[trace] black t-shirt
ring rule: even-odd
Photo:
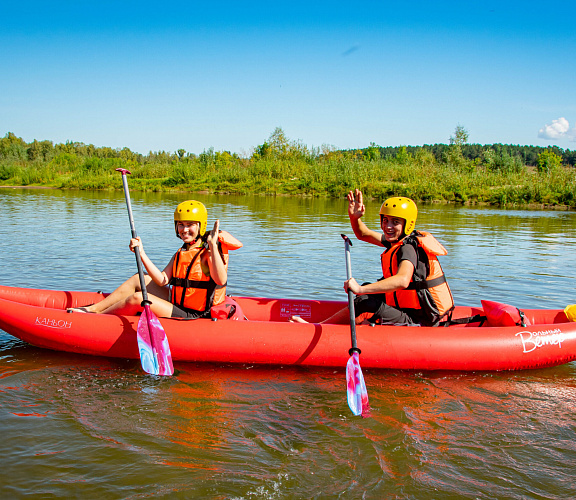
[[[406,260],[412,263],[415,269],[417,265],[417,255],[414,246],[407,244],[403,244],[399,249],[397,255],[397,262],[399,266],[401,261]]]

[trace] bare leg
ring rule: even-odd
[[[342,309],[326,319],[321,321],[320,324],[345,324],[349,322],[349,310],[347,307]],[[299,316],[291,316],[289,322],[302,323],[309,323],[303,319]],[[358,323],[362,321],[362,318],[356,318],[356,322]]]
[[[142,305],[141,306],[143,298],[142,293],[138,291],[127,297],[114,303],[106,309],[102,311],[103,314],[126,315],[135,315],[143,310]],[[148,300],[151,302],[150,307],[151,311],[157,316],[162,317],[172,317],[173,304],[163,299],[151,294],[148,294]]]
[[[298,315],[294,315],[290,317],[289,321],[295,323],[307,323],[309,322],[303,319],[299,316]]]
[[[133,303],[135,294],[140,297],[138,304],[139,308],[142,301],[141,289],[139,275],[135,274],[127,280],[109,295],[101,301],[89,306],[84,307],[84,312],[97,313],[110,312],[128,305]],[[145,275],[146,288],[149,293],[149,299],[153,302],[152,297],[163,300],[169,304],[168,299],[168,289],[155,284],[148,275]]]

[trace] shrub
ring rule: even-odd
[[[548,150],[544,150],[538,155],[537,164],[537,171],[540,173],[545,173],[547,174],[559,169],[562,164],[562,158],[552,151]]]

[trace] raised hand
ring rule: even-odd
[[[219,237],[219,220],[217,219],[214,224],[214,226],[212,230],[209,234],[207,238],[207,241],[208,245],[213,246],[217,245]]]
[[[365,211],[365,206],[363,202],[363,197],[362,192],[358,189],[353,190],[355,191],[350,191],[347,196],[348,202],[348,214],[351,219],[360,219],[364,215]]]

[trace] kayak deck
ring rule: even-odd
[[[576,359],[576,323],[569,323],[563,310],[524,310],[531,326],[489,326],[472,323],[448,327],[357,326],[358,347],[362,350],[360,358],[363,368],[447,370],[504,370],[536,368],[566,363]],[[235,297],[248,321],[240,321],[203,319],[191,321],[160,318],[168,339],[174,361],[285,365],[344,366],[349,357],[350,339],[350,325],[317,324],[346,305],[345,301],[335,301],[242,297]],[[35,346],[57,350],[102,356],[139,359],[136,337],[138,317],[74,313],[67,313],[66,308],[87,305],[103,299],[104,293],[42,290],[0,286],[0,329]],[[453,318],[468,317],[483,313],[483,308],[457,307]],[[305,324],[288,322],[291,315],[298,315],[311,323]]]

